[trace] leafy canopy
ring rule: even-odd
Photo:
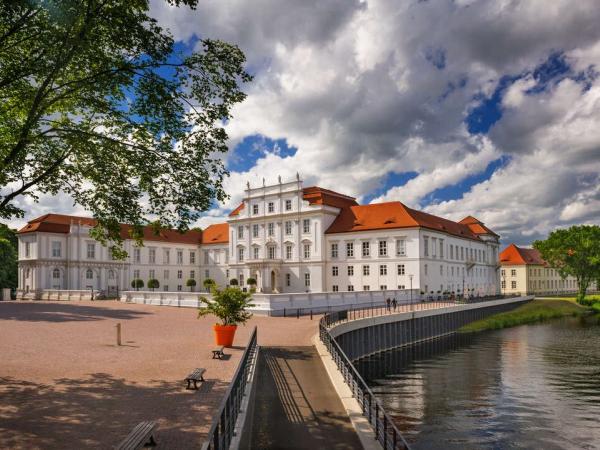
[[[15,230],[11,229],[4,224],[0,224],[0,288],[16,288],[17,286],[18,261],[17,248],[17,238]]]
[[[245,309],[255,306],[250,303],[252,295],[250,292],[244,292],[240,289],[236,287],[227,287],[221,290],[213,286],[211,300],[201,297],[200,300],[207,305],[205,308],[199,308],[198,313],[198,317],[203,317],[207,315],[213,315],[220,319],[223,325],[230,325],[245,324],[252,314]]]
[[[222,182],[227,173],[219,154],[226,151],[227,135],[223,128],[233,106],[246,97],[239,86],[252,79],[244,70],[245,56],[238,47],[218,40],[203,39],[193,43],[195,51],[186,53],[178,50],[170,33],[148,15],[149,0],[14,0],[0,2],[0,198],[0,219],[23,217],[24,213],[20,206],[23,197],[37,198],[40,193],[67,193],[99,220],[93,234],[101,243],[115,242],[113,254],[121,258],[127,256],[122,249],[118,222],[133,224],[131,235],[141,243],[141,228],[149,217],[155,218],[156,227],[170,227],[185,231],[213,201],[226,198]],[[164,0],[176,7],[195,7],[197,0]]]
[[[584,225],[582,226],[573,226],[567,229],[559,229],[551,232],[547,239],[535,241],[533,245],[540,253],[542,257],[549,265],[557,270],[561,277],[572,276],[576,278],[579,285],[579,289],[577,297],[579,302],[583,301],[587,290],[591,282],[600,278],[600,226],[592,225]]]

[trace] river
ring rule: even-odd
[[[589,316],[585,318],[566,318],[538,324],[471,334],[458,334],[408,348],[391,351],[358,361],[356,365],[414,450],[483,449],[600,449],[600,316]]]

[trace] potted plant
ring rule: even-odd
[[[256,286],[257,282],[255,278],[251,277],[249,277],[246,281],[247,283],[250,287],[252,292],[255,292],[256,290]]]
[[[147,284],[148,288],[152,289],[153,292],[155,288],[159,288],[160,285],[158,280],[154,278],[150,278],[152,279],[149,279]]]
[[[131,286],[132,288],[136,289],[137,292],[139,289],[144,287],[144,283],[142,279],[137,278],[133,280],[132,279]]]
[[[195,284],[197,284],[195,279],[190,279],[192,278],[188,279],[187,278],[186,285],[188,287],[190,287],[190,292],[192,292],[194,287],[197,285]]]
[[[203,282],[203,285],[207,291],[208,292],[210,292],[213,287],[216,286],[216,282],[214,280],[210,278],[206,278]]]
[[[229,283],[231,287],[232,286],[238,286],[239,283],[237,279],[236,278],[232,278]]]
[[[236,330],[238,324],[244,324],[253,315],[246,309],[253,306],[250,302],[253,293],[244,292],[237,287],[227,287],[221,290],[213,286],[212,289],[212,300],[201,296],[200,300],[207,306],[198,310],[198,318],[208,315],[215,315],[221,322],[213,325],[216,345],[228,347],[232,346]]]

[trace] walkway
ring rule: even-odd
[[[357,449],[362,448],[359,440],[316,350],[312,345],[300,347],[262,347],[258,364],[256,395],[250,448],[255,449],[277,448],[296,449]]]

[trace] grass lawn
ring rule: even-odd
[[[551,300],[534,300],[511,311],[500,313],[478,321],[473,322],[459,329],[459,332],[473,332],[491,329],[499,329],[524,324],[537,322],[549,319],[570,316],[577,316],[588,313],[590,309],[579,305],[570,299],[553,299]],[[593,308],[600,307],[600,303],[595,303]],[[600,308],[596,310],[600,312]]]

